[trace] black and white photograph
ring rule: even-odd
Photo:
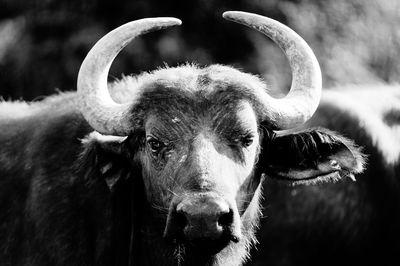
[[[26,0],[0,0],[0,266],[355,266],[400,265],[400,0],[175,0]]]

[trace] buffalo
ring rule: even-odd
[[[336,265],[398,265],[400,262],[398,253],[400,249],[400,93],[400,87],[395,85],[375,85],[351,86],[324,90],[319,107],[314,115],[303,127],[321,126],[341,133],[350,138],[363,147],[363,152],[367,157],[367,166],[364,172],[356,176],[357,182],[347,179],[338,180],[338,182],[320,184],[316,186],[289,186],[270,179],[264,187],[265,203],[263,203],[265,219],[262,219],[262,225],[257,237],[259,241],[258,251],[254,252],[251,265]]]
[[[321,72],[315,56],[305,41],[289,28],[274,20],[251,13],[232,11],[224,13],[224,18],[246,25],[270,37],[286,54],[292,70],[292,86],[287,96],[277,99],[269,96],[267,85],[258,77],[228,66],[216,65],[201,67],[194,64],[163,68],[136,76],[127,76],[108,85],[107,78],[110,65],[120,50],[136,37],[149,32],[181,24],[176,18],[148,18],[127,23],[107,34],[95,44],[81,65],[77,81],[77,92],[61,93],[33,103],[17,102],[5,102],[0,105],[0,211],[0,265],[242,265],[249,257],[251,248],[257,242],[255,233],[260,221],[262,191],[270,179],[293,184],[313,184],[339,180],[363,172],[364,156],[359,147],[350,140],[330,130],[317,127],[299,129],[313,114],[319,105],[321,93]]]

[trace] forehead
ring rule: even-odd
[[[146,121],[163,118],[163,122],[172,121],[175,117],[194,121],[189,121],[188,125],[206,119],[217,121],[238,121],[247,116],[249,112],[256,115],[255,120],[262,119],[262,105],[259,100],[260,91],[265,92],[266,84],[256,76],[242,72],[231,67],[218,65],[212,65],[204,68],[200,68],[194,65],[185,65],[174,68],[168,68],[160,69],[150,73],[145,73],[138,76],[128,76],[110,85],[110,91],[113,98],[116,102],[123,103],[134,101],[131,111],[132,116],[132,126],[137,129],[144,128]],[[253,112],[249,111],[252,106]]]
[[[225,99],[222,103],[216,99],[208,99],[203,97],[200,99],[186,98],[181,95],[172,101],[167,100],[165,101],[161,100],[158,105],[153,106],[148,112],[144,120],[144,125],[146,130],[162,130],[171,134],[175,133],[180,134],[189,131],[195,133],[202,130],[211,130],[220,133],[232,132],[232,130],[239,131],[248,130],[257,131],[257,118],[252,106],[246,99],[234,99],[231,101]]]
[[[267,90],[265,83],[256,76],[242,72],[232,67],[219,65],[213,65],[203,68],[193,65],[184,65],[173,68],[165,68],[135,76],[125,76],[120,80],[109,85],[109,87],[112,98],[119,103],[125,103],[134,100],[137,106],[136,110],[132,110],[136,117],[142,117],[146,109],[152,109],[162,102],[168,101],[172,104],[181,105],[179,110],[190,112],[190,110],[185,110],[185,102],[193,101],[191,102],[206,104],[207,102],[216,105],[216,100],[225,105],[236,104],[238,99],[246,99],[251,102],[255,110],[260,110],[260,104],[257,97],[254,93],[258,94]]]

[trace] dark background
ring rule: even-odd
[[[400,83],[400,0],[252,0],[244,1],[220,0],[201,0],[197,1],[183,0],[115,0],[111,1],[77,0],[0,0],[0,96],[7,100],[31,100],[60,91],[75,90],[77,74],[82,60],[96,41],[109,31],[126,22],[144,17],[171,16],[182,19],[184,25],[159,32],[150,34],[137,39],[124,49],[113,64],[110,75],[110,81],[119,78],[123,74],[137,74],[143,71],[150,71],[165,64],[174,66],[188,62],[196,62],[203,66],[216,63],[233,65],[247,72],[258,74],[263,77],[275,92],[286,92],[290,84],[291,76],[288,64],[279,48],[259,33],[223,19],[222,12],[229,10],[239,10],[257,13],[277,19],[297,31],[312,47],[321,65],[325,88],[350,84]],[[287,258],[302,257],[294,251],[302,251],[310,247],[309,254],[327,250],[321,257],[331,254],[330,260],[312,265],[345,265],[341,258],[354,252],[357,260],[363,253],[367,255],[383,244],[378,242],[369,249],[355,250],[344,246],[342,250],[349,249],[347,254],[329,253],[330,244],[313,250],[319,243],[304,243],[299,247],[295,246],[290,250],[284,250],[273,242],[282,243],[281,235],[293,237],[282,224],[284,214],[302,211],[295,208],[281,212],[275,211],[283,206],[271,202],[267,214],[269,228],[264,227],[260,234],[265,234],[258,251],[253,250],[253,265],[264,265],[266,261],[273,261],[278,265],[291,265]],[[337,199],[336,194],[326,195],[319,192],[318,187],[309,187],[307,192],[325,196],[320,201],[330,198]],[[307,216],[303,222],[313,228],[309,232],[317,234],[332,225],[327,223],[321,228],[312,227]],[[268,200],[274,199],[275,187],[270,186]],[[358,230],[355,234],[362,237],[353,241],[362,245],[364,236]],[[348,228],[360,230],[357,224],[350,224]],[[336,225],[331,232],[341,232]],[[329,191],[342,191],[340,186]],[[334,244],[341,245],[340,237]],[[275,228],[283,230],[270,233]],[[347,260],[348,264],[353,265],[353,261]],[[338,235],[332,233],[332,239]]]
[[[113,65],[110,75],[111,80],[126,74],[152,70],[166,63],[172,67],[186,62],[196,62],[203,66],[215,63],[234,65],[246,71],[261,75],[271,86],[273,90],[286,91],[290,85],[290,70],[284,57],[277,47],[261,34],[223,19],[220,14],[228,10],[239,10],[252,12],[268,16],[283,22],[298,32],[313,48],[320,62],[324,78],[324,88],[350,83],[363,84],[367,83],[398,82],[400,78],[399,52],[400,48],[400,1],[396,0],[375,1],[371,0],[250,0],[246,1],[212,0],[191,1],[187,0],[115,0],[111,1],[77,0],[0,0],[0,95],[5,99],[19,99],[30,100],[54,93],[58,90],[75,90],[76,77],[82,60],[95,42],[108,31],[126,22],[144,17],[171,16],[182,19],[184,25],[157,33],[152,33],[136,40],[122,52]]]

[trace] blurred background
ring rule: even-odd
[[[145,35],[135,40],[125,48],[113,63],[110,74],[110,81],[131,73],[136,74],[166,65],[174,66],[188,62],[196,62],[200,65],[209,65],[215,63],[232,65],[245,71],[262,76],[276,94],[286,92],[290,86],[291,78],[289,66],[281,50],[267,38],[255,31],[225,20],[220,16],[226,10],[241,10],[268,16],[284,23],[299,33],[314,50],[322,69],[324,88],[353,84],[400,83],[400,0],[196,0],[110,0],[0,0],[0,97],[6,100],[37,100],[59,91],[76,90],[75,84],[81,62],[95,42],[110,30],[126,22],[146,17],[169,16],[180,18],[183,22],[183,26]],[[363,263],[386,254],[385,246],[375,255],[376,247],[382,246],[382,242],[369,240],[382,239],[379,233],[392,230],[391,224],[384,219],[392,214],[371,221],[372,225],[384,225],[381,231],[372,228],[367,217],[363,224],[350,224],[348,229],[358,228],[353,232],[347,232],[347,227],[342,230],[335,223],[324,222],[324,213],[318,215],[327,197],[347,206],[353,198],[361,207],[361,211],[367,210],[357,222],[374,211],[369,209],[369,204],[375,201],[374,196],[365,204],[361,201],[371,194],[358,196],[355,184],[364,184],[359,181],[351,186],[340,184],[332,189],[330,194],[324,194],[316,187],[292,189],[272,184],[267,192],[271,204],[266,207],[269,227],[262,228],[258,251],[254,250],[252,265],[291,265],[288,258],[294,258],[296,265],[302,265],[298,258],[304,258],[304,265],[320,265],[320,257],[329,257],[322,265],[356,265],[352,263],[365,257]],[[294,202],[296,195],[307,195],[321,195],[314,205],[315,215],[322,218],[316,221],[322,227],[313,227],[312,217],[300,217],[302,209],[297,209],[303,202]],[[326,230],[331,237],[327,241],[339,236],[335,243],[316,242],[312,243],[300,242],[296,240],[309,240],[308,232],[326,238]],[[274,194],[292,195],[290,209],[285,209],[285,202],[273,202]],[[283,225],[299,221],[310,227],[304,233]],[[296,220],[288,220],[287,213],[296,214]],[[355,236],[345,246],[342,239],[349,239],[348,235]],[[344,264],[343,257],[355,254],[348,262]],[[391,213],[391,209],[387,206],[382,212]],[[345,185],[348,189],[345,194],[340,193]],[[308,249],[308,253],[304,257],[299,253]],[[339,216],[344,217],[349,214],[342,211]],[[374,186],[366,192],[376,192]],[[364,230],[373,235],[363,236]],[[287,245],[294,238],[293,246]],[[387,188],[385,183],[380,191]]]
[[[196,1],[180,0],[115,0],[111,1],[79,0],[0,0],[0,95],[5,99],[18,99],[31,100],[60,91],[75,90],[76,77],[82,60],[95,42],[108,31],[126,22],[144,17],[173,16],[183,20],[182,26],[144,36],[136,40],[125,49],[113,64],[110,75],[111,80],[130,73],[136,74],[154,69],[165,64],[173,66],[187,62],[196,62],[202,65],[217,63],[233,65],[245,71],[261,75],[275,91],[286,91],[290,85],[291,76],[289,66],[280,50],[271,42],[260,34],[244,27],[222,19],[221,14],[228,10],[242,10],[269,16],[286,24],[299,33],[313,48],[321,65],[325,88],[344,84],[399,83],[400,75],[400,1],[396,0],[252,0],[231,1],[227,0],[200,0]]]

